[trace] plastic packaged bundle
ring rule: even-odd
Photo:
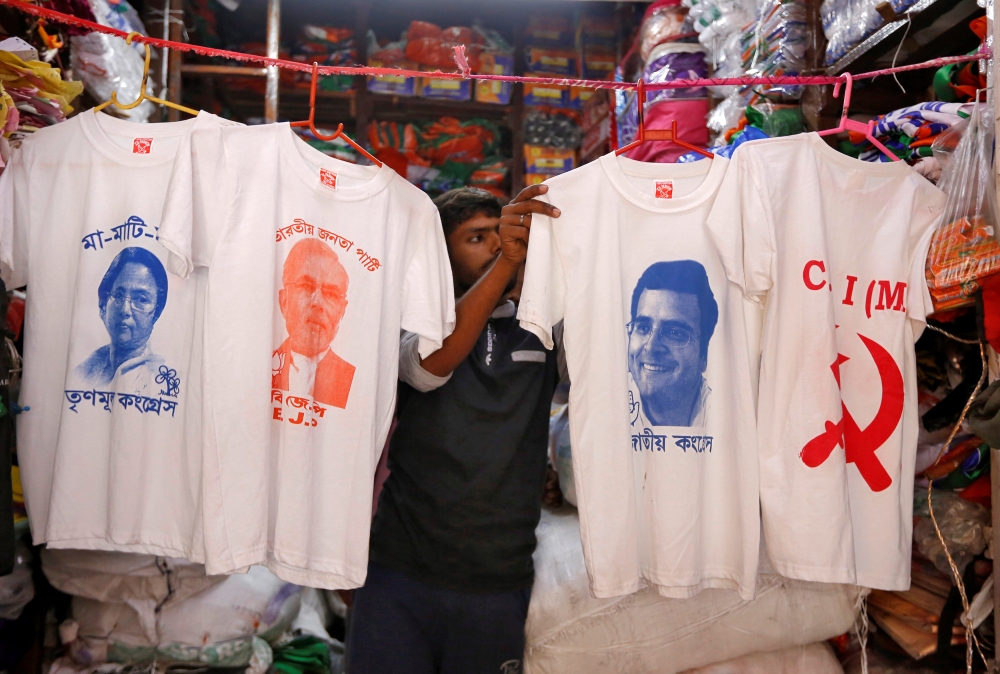
[[[798,0],[763,0],[759,6],[756,20],[744,28],[741,39],[743,65],[747,72],[754,75],[777,76],[799,74],[804,67],[807,45],[806,14],[804,5]],[[779,93],[795,99],[801,94],[801,86],[771,86],[765,89],[768,93]]]
[[[640,57],[643,62],[647,61],[653,49],[664,42],[676,40],[684,31],[682,30],[688,11],[687,7],[680,6],[679,0],[658,0],[647,8],[639,33],[640,44],[639,49]]]
[[[698,44],[672,42],[659,45],[652,52],[643,70],[642,79],[648,83],[659,83],[672,81],[678,79],[708,78],[708,69],[703,46]],[[696,88],[668,89],[650,92],[647,100],[651,102],[662,99],[673,98],[702,98],[707,96],[707,89],[703,87]]]
[[[865,38],[883,25],[884,20],[876,9],[881,0],[824,0],[821,9],[821,19],[827,39],[826,64],[830,66]]]
[[[524,140],[525,144],[570,149],[579,147],[582,137],[582,130],[577,119],[566,111],[553,109],[535,108],[530,108],[526,115],[524,125]]]
[[[961,140],[942,175],[938,186],[948,195],[939,229],[933,235],[927,260],[926,273],[929,288],[936,311],[965,305],[978,289],[980,280],[1000,271],[1000,245],[997,241],[998,210],[992,171],[993,140],[992,107],[976,103]]]
[[[140,44],[126,45],[120,38],[93,32],[85,35],[75,35],[71,37],[71,61],[74,72],[82,79],[86,89],[97,101],[109,100],[112,92],[116,92],[119,100],[129,102],[138,98],[144,67],[145,48]],[[113,10],[106,0],[88,0],[98,23],[127,32],[134,31],[146,36],[145,30],[134,9],[124,0],[115,3],[124,9],[120,12]],[[116,111],[135,122],[145,122],[155,109],[152,103],[144,101],[136,108]],[[152,84],[147,84],[147,92],[153,94]]]
[[[933,496],[934,514],[952,557],[961,573],[974,557],[985,550],[987,543],[986,530],[990,522],[990,511],[982,506],[966,500],[953,491],[935,490]],[[951,577],[951,572],[946,555],[932,523],[927,505],[926,490],[920,489],[914,495],[914,514],[920,518],[914,527],[913,536],[917,549],[941,571]]]

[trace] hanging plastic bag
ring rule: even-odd
[[[939,187],[948,195],[940,226],[932,238],[926,268],[927,279],[936,312],[971,303],[971,298],[979,289],[979,280],[1000,271],[1000,245],[997,240],[998,210],[992,166],[993,142],[993,108],[976,102],[967,128],[942,174]]]

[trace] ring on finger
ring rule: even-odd
[[[520,226],[524,227],[524,219],[525,215],[521,213],[520,218]]]

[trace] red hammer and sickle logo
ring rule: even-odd
[[[827,420],[824,432],[808,442],[801,451],[800,457],[807,466],[816,467],[825,462],[836,446],[844,446],[847,463],[855,463],[862,477],[872,491],[879,492],[889,487],[893,480],[874,453],[892,435],[901,419],[904,403],[904,384],[900,369],[891,356],[880,344],[858,333],[877,366],[881,382],[882,394],[880,406],[872,422],[864,429],[859,428],[846,406],[842,402],[842,420],[838,424]],[[849,359],[839,353],[837,359],[831,366],[839,388],[841,385],[840,366]]]

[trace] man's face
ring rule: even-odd
[[[142,348],[146,343],[153,329],[157,297],[157,286],[154,277],[144,265],[128,261],[121,270],[101,311],[102,318],[115,349],[126,353]]]
[[[668,290],[647,290],[640,295],[635,318],[629,328],[629,368],[645,406],[665,398],[674,398],[696,390],[707,364],[700,352],[700,309],[696,295]]]
[[[348,276],[338,261],[323,255],[314,255],[309,257],[300,258],[301,263],[297,265],[293,275],[279,293],[279,303],[293,351],[312,358],[325,351],[335,338],[347,307]]]
[[[455,282],[459,294],[463,294],[477,282],[490,268],[500,253],[501,245],[499,234],[500,218],[480,214],[473,217],[457,226],[447,238],[447,245]],[[515,284],[512,282],[508,292]]]

